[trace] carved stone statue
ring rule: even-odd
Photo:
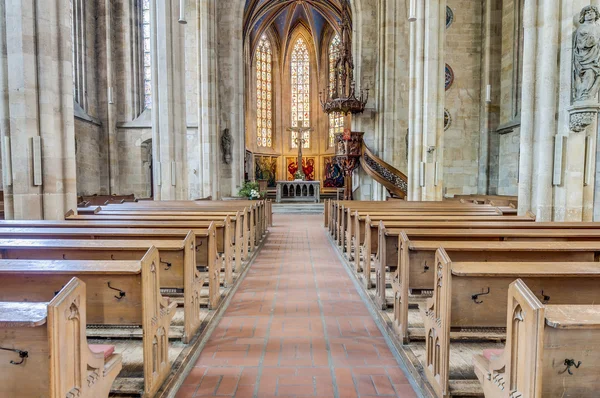
[[[600,26],[597,22],[600,18],[600,12],[596,6],[586,6],[581,10],[579,19],[580,25],[576,31],[574,40],[573,59],[573,98],[574,102],[585,101],[596,99],[600,85]]]
[[[221,143],[222,159],[224,164],[230,164],[232,160],[232,143],[233,139],[229,129],[227,128],[223,130],[221,138]]]

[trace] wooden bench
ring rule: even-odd
[[[0,397],[47,397],[51,398],[78,397],[104,398],[108,396],[112,384],[122,367],[122,355],[114,353],[114,347],[88,345],[85,332],[86,322],[86,285],[81,281],[74,277],[55,295],[51,292],[47,302],[0,302],[0,384]]]
[[[406,221],[387,221],[382,225],[386,228],[388,235],[390,230],[417,229],[469,229],[473,230],[496,229],[532,230],[541,229],[568,230],[585,230],[598,229],[600,224],[592,222],[517,222],[505,222],[501,218],[497,221],[446,221],[442,220]],[[376,231],[375,234],[366,229],[364,242],[361,243],[360,252],[361,256],[370,261],[370,257],[366,254],[377,254],[379,249],[379,228],[382,224],[371,222],[371,231]],[[354,255],[355,268],[360,270],[358,262],[361,258]]]
[[[600,263],[594,262],[575,262],[571,263],[557,262],[473,262],[469,263],[452,261],[444,249],[440,247],[436,254],[434,294],[423,310],[426,336],[426,354],[424,366],[426,376],[438,397],[447,397],[453,395],[460,395],[460,391],[453,391],[450,364],[451,330],[459,331],[461,341],[470,338],[474,340],[481,339],[494,328],[502,329],[498,333],[505,333],[508,290],[510,284],[517,278],[522,278],[536,295],[557,304],[593,304],[599,302]],[[478,382],[474,379],[471,384],[478,388]]]
[[[463,227],[465,222],[492,223],[525,223],[529,224],[533,223],[536,219],[526,216],[504,216],[500,215],[490,216],[481,215],[476,213],[472,214],[461,214],[449,212],[437,214],[431,213],[422,213],[418,215],[402,215],[402,213],[388,216],[367,215],[361,216],[360,214],[353,217],[354,227],[348,226],[345,250],[351,260],[355,258],[359,247],[366,250],[370,245],[372,254],[376,254],[378,247],[378,230],[382,224],[389,227],[393,227],[397,229],[409,222],[436,222],[442,226],[447,223],[458,223],[462,222]],[[357,249],[353,257],[352,247]]]
[[[409,292],[433,291],[435,284],[435,266],[436,260],[435,253],[442,246],[452,257],[456,261],[478,261],[482,262],[499,261],[510,261],[533,262],[537,261],[552,262],[588,262],[597,261],[597,256],[600,251],[600,242],[565,242],[559,246],[553,241],[519,242],[473,242],[451,241],[402,241],[400,245],[400,264],[392,282],[394,298],[394,315],[393,326],[401,339],[406,343],[411,339],[419,339],[424,336],[417,330],[409,329]]]
[[[486,212],[495,214],[500,212],[496,209],[489,205],[462,204],[455,202],[448,203],[444,202],[407,202],[403,201],[383,202],[364,202],[342,201],[331,201],[327,203],[329,209],[326,211],[328,218],[327,222],[331,234],[336,238],[341,223],[346,221],[344,217],[348,212],[353,213],[356,211],[376,211],[380,212],[411,211],[422,212],[424,209],[440,211],[473,211]]]
[[[191,230],[205,230],[214,226],[216,230],[216,241],[217,251],[222,254],[227,269],[231,267],[233,248],[229,242],[228,236],[234,235],[239,237],[234,242],[235,248],[235,268],[241,273],[242,261],[244,258],[242,246],[242,239],[239,238],[240,232],[236,224],[236,230],[234,234],[232,229],[226,218],[225,222],[207,221],[125,221],[121,220],[107,221],[64,221],[42,220],[18,220],[0,221],[0,231],[3,229],[26,228],[68,228],[89,229],[97,231],[104,229],[124,229],[147,230],[142,235],[152,234],[153,230],[163,230],[167,229],[172,230],[186,230],[187,233]],[[203,247],[202,235],[199,242],[198,240],[196,246]]]
[[[91,225],[99,225],[99,222],[116,227],[121,227],[126,225],[130,225],[142,228],[141,225],[156,225],[160,228],[185,228],[189,227],[198,228],[207,228],[211,223],[215,223],[217,229],[218,247],[219,252],[224,253],[227,262],[233,258],[233,246],[235,246],[235,254],[240,259],[235,262],[240,262],[246,259],[249,252],[253,252],[254,248],[250,243],[255,236],[252,229],[243,227],[243,216],[241,223],[239,212],[232,216],[228,214],[218,215],[185,217],[165,215],[153,216],[137,216],[133,215],[125,216],[106,216],[76,215],[70,210],[65,216],[65,220],[80,223],[79,225],[85,226],[88,222],[96,222]],[[20,226],[27,226],[27,224],[16,222]],[[32,226],[40,226],[40,224],[34,222]]]
[[[600,241],[600,228],[592,229],[574,229],[570,230],[550,229],[448,229],[441,228],[433,229],[426,228],[398,229],[387,229],[381,221],[378,231],[378,248],[374,260],[376,297],[376,301],[384,310],[387,306],[386,291],[387,278],[390,274],[392,280],[399,265],[399,248],[402,241],[416,240],[421,241],[537,241]],[[371,278],[373,274],[368,274],[363,271],[363,278]],[[372,287],[373,281],[367,281],[366,285]]]
[[[490,206],[482,207],[484,206],[454,205],[442,207],[438,206],[433,206],[423,203],[416,203],[411,206],[404,205],[400,207],[380,206],[374,204],[364,205],[344,205],[338,206],[338,210],[336,211],[337,217],[333,222],[333,235],[340,245],[343,246],[344,234],[349,226],[353,225],[352,219],[356,212],[363,213],[363,215],[369,214],[390,215],[403,215],[407,216],[416,215],[423,215],[423,213],[429,213],[433,215],[438,215],[455,213],[458,215],[470,214],[471,215],[504,215],[498,209]]]
[[[184,326],[181,338],[186,342],[191,338],[197,329],[200,321],[197,317],[201,298],[207,296],[202,294],[203,286],[208,282],[208,292],[207,303],[209,310],[217,307],[221,299],[219,269],[216,265],[216,258],[209,262],[208,272],[200,273],[197,268],[194,260],[195,254],[193,243],[193,233],[190,232],[184,240],[83,240],[79,239],[65,240],[0,239],[0,257],[4,259],[53,260],[140,260],[144,258],[149,248],[155,246],[160,253],[157,264],[161,267],[159,286],[169,294],[178,293],[183,295],[184,321]],[[208,251],[215,253],[213,246]]]
[[[270,201],[245,201],[155,201],[106,205],[102,210],[109,211],[172,211],[187,211],[196,212],[200,211],[207,212],[239,211],[252,217],[263,233],[266,231],[267,225],[272,225],[272,210]]]
[[[158,250],[154,247],[149,248],[138,262],[105,261],[101,266],[95,263],[60,261],[0,260],[0,300],[22,301],[26,300],[45,301],[71,277],[76,276],[86,283],[88,295],[87,308],[87,324],[115,328],[136,326],[140,327],[143,376],[143,388],[144,396],[151,397],[156,393],[171,371],[171,364],[168,357],[170,326],[178,305],[161,296],[160,289],[160,281],[163,270]],[[116,339],[123,336],[112,329],[103,330],[94,328],[88,336],[94,335]],[[18,250],[3,244],[2,252],[14,256],[27,250]],[[47,257],[55,257],[61,252],[44,249]],[[33,254],[30,250],[28,257],[40,257],[40,253]],[[129,359],[126,355],[123,359],[127,365]],[[97,257],[88,253],[87,257]],[[25,247],[33,245],[24,243]]]
[[[491,350],[474,356],[473,361],[476,374],[486,397],[491,398],[518,397],[596,397],[600,388],[600,319],[600,305],[575,305],[568,299],[568,305],[543,304],[523,280],[518,279],[510,285],[508,292],[508,302],[506,314],[507,337],[504,350]]]

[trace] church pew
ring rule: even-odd
[[[375,205],[362,205],[364,204],[341,206],[339,213],[339,219],[335,226],[335,234],[339,245],[343,247],[348,227],[353,227],[353,217],[356,212],[365,214],[394,215],[406,215],[404,216],[431,214],[436,215],[448,214],[453,213],[457,215],[462,215],[469,214],[474,216],[476,215],[487,216],[504,215],[498,209],[488,206],[480,206],[476,205],[472,206],[464,205],[438,206],[432,206],[426,203],[412,202],[413,204],[409,206],[395,207],[382,207]]]
[[[169,222],[173,223],[186,222],[197,222],[199,227],[205,227],[212,222],[215,222],[218,234],[218,250],[226,255],[233,245],[236,245],[236,256],[240,250],[241,255],[240,261],[247,258],[247,254],[255,249],[250,244],[255,235],[255,230],[249,227],[243,228],[244,222],[244,218],[238,213],[232,215],[228,213],[218,214],[212,214],[184,217],[186,216],[178,216],[168,212],[163,215],[122,215],[115,216],[103,215],[77,215],[71,210],[65,214],[65,220],[79,222],[94,221],[111,222],[115,221],[128,222],[144,222],[148,223],[157,222]],[[227,258],[232,257],[230,250]],[[227,240],[224,235],[229,235]],[[226,224],[221,227],[221,223]],[[191,224],[185,224],[186,227]]]
[[[50,260],[134,260],[141,261],[147,256],[147,252],[150,247],[156,247],[159,253],[157,261],[153,261],[160,269],[159,288],[183,292],[184,308],[184,332],[182,338],[187,341],[198,327],[196,302],[201,299],[201,291],[206,279],[208,279],[209,289],[208,306],[210,310],[216,308],[220,301],[221,297],[219,286],[219,272],[215,259],[209,260],[208,271],[205,275],[198,272],[194,261],[193,232],[184,239],[176,240],[83,240],[79,239],[63,240],[0,239],[0,258],[5,259]],[[214,245],[209,242],[209,253],[214,252]]]
[[[514,229],[525,230],[530,229],[579,230],[597,229],[600,225],[599,223],[591,222],[508,222],[499,217],[498,221],[447,221],[439,220],[435,221],[431,220],[415,221],[388,221],[383,223],[388,230],[397,229],[429,228],[436,229],[440,228],[447,229],[471,229],[475,230],[484,229]],[[361,256],[367,258],[369,252],[368,248],[370,245],[370,253],[375,255],[378,251],[378,246],[379,232],[378,234],[379,223],[375,223],[371,222],[371,229],[365,229],[365,238],[359,249]],[[356,262],[357,257],[355,254],[354,258]],[[354,265],[358,268],[358,263]]]
[[[442,247],[436,253],[434,293],[423,310],[426,336],[426,356],[424,368],[427,379],[438,397],[446,397],[451,396],[450,360],[451,330],[460,330],[462,341],[481,339],[492,328],[506,329],[506,315],[508,288],[514,280],[521,278],[536,295],[555,304],[593,304],[599,302],[600,263],[594,262],[491,262],[454,262]]]
[[[18,350],[24,355],[11,351],[0,350],[0,397],[37,397],[60,398],[74,396],[96,398],[104,398],[108,396],[112,384],[122,368],[122,359],[120,354],[115,354],[113,346],[100,346],[88,345],[85,332],[86,320],[86,284],[74,277],[65,284],[55,296],[53,292],[42,302],[0,301],[0,347]]]
[[[272,224],[272,213],[270,201],[239,201],[153,201],[133,203],[126,203],[118,205],[113,204],[104,206],[102,210],[111,211],[147,210],[190,211],[195,212],[200,211],[216,211],[240,211],[254,217],[254,219],[263,234],[266,232],[266,226]]]
[[[183,251],[183,257],[165,258],[166,263],[171,264],[162,274],[161,287],[168,289],[179,289],[188,290],[192,293],[188,295],[184,294],[184,298],[190,298],[194,295],[200,293],[204,280],[202,274],[188,264],[190,253],[194,253],[196,268],[202,267],[213,272],[217,271],[217,277],[208,279],[216,286],[208,288],[213,298],[211,306],[218,304],[220,263],[217,251],[214,227],[212,225],[207,229],[181,230],[165,230],[101,228],[97,229],[83,228],[0,228],[0,239],[46,239],[53,238],[61,240],[71,239],[78,240],[88,239],[99,240],[133,240],[138,241],[175,240],[182,241],[181,246],[189,245],[193,247],[190,252]],[[223,286],[227,287],[233,284],[233,274],[230,263],[223,262],[224,274]]]
[[[600,250],[600,242],[583,242],[575,241],[563,242],[559,245],[552,241],[478,242],[448,241],[418,241],[410,240],[406,242],[400,242],[400,248],[399,265],[392,281],[392,285],[394,293],[394,315],[393,326],[404,343],[420,337],[416,331],[409,329],[409,291],[430,291],[434,289],[435,277],[436,252],[441,246],[456,261],[473,261],[486,262],[511,261],[532,262],[536,261],[555,262],[588,262],[597,261]]]
[[[386,285],[386,274],[394,276],[399,265],[399,248],[402,241],[416,240],[421,241],[429,240],[440,241],[555,241],[600,241],[600,227],[592,229],[575,229],[571,230],[549,229],[447,229],[440,228],[436,229],[423,228],[403,229],[387,229],[382,221],[378,230],[378,239],[377,252],[374,260],[375,274],[376,301],[384,310],[386,306],[385,291]],[[367,286],[372,286],[372,282],[367,282]]]
[[[438,217],[446,216],[450,217],[449,222],[454,217],[458,220],[463,219],[459,217],[467,217],[472,218],[481,216],[483,221],[496,219],[505,216],[501,213],[496,211],[485,212],[476,210],[452,209],[446,209],[442,210],[423,208],[419,209],[400,209],[387,212],[368,210],[362,210],[348,209],[340,225],[340,229],[338,242],[341,247],[346,250],[348,245],[352,242],[352,237],[356,235],[358,239],[362,240],[366,232],[364,224],[367,217],[373,220],[404,220],[411,217],[416,220],[422,220],[421,216]],[[533,221],[528,217],[510,217],[506,221]]]
[[[168,357],[170,325],[175,312],[176,303],[171,303],[160,295],[160,256],[156,248],[150,247],[139,261],[135,262],[106,261],[102,266],[95,265],[89,266],[81,262],[70,263],[69,261],[42,262],[0,260],[0,300],[20,301],[24,300],[41,301],[48,300],[70,278],[75,275],[85,281],[87,289],[87,325],[120,326],[140,326],[143,331],[140,343],[143,354],[144,397],[152,397],[168,376],[171,368]]]
[[[466,216],[461,217],[461,220],[454,220],[450,215],[440,215],[434,216],[423,214],[416,221],[413,216],[408,216],[406,220],[402,220],[401,216],[394,220],[383,220],[384,225],[395,229],[408,228],[442,228],[446,229],[459,228],[469,228],[473,229],[484,228],[498,228],[501,226],[508,228],[526,228],[535,224],[533,219],[523,218],[516,221],[506,221],[504,216],[500,216],[489,219],[483,219],[479,216],[470,217]],[[359,240],[358,234],[352,238],[355,249],[354,255],[350,257],[354,261],[356,270],[360,270],[360,259],[362,258],[365,263],[363,268],[370,269],[371,261],[371,255],[379,253],[379,229],[382,220],[373,222],[370,218],[370,216],[366,216],[364,223],[364,238]],[[358,222],[354,230],[357,231],[361,229]],[[361,220],[357,216],[355,220]]]
[[[225,221],[125,221],[121,220],[105,221],[98,220],[86,221],[77,221],[73,220],[67,221],[41,220],[12,220],[0,221],[0,230],[7,228],[72,228],[100,230],[103,229],[123,228],[140,230],[141,229],[148,230],[141,235],[148,235],[152,230],[157,229],[163,230],[168,229],[184,230],[207,229],[213,225],[216,229],[216,239],[217,251],[222,254],[228,268],[227,261],[231,262],[233,248],[228,237],[233,235],[237,237],[234,243],[235,247],[235,255],[236,269],[241,270],[241,262],[244,258],[242,245],[241,232],[236,223],[236,228],[234,232],[231,225],[228,221],[230,219],[225,217]],[[202,241],[196,243],[202,247]]]
[[[509,395],[525,397],[596,397],[600,388],[600,354],[600,305],[575,305],[571,304],[565,305],[543,304],[523,280],[518,279],[510,285],[508,292],[508,303],[506,311],[507,338],[504,350],[489,350],[473,358],[475,373],[487,398],[503,398]]]
[[[380,212],[385,211],[393,212],[399,210],[409,211],[412,210],[420,211],[421,209],[440,210],[446,210],[481,211],[498,213],[498,210],[489,205],[463,204],[456,202],[417,202],[395,201],[388,202],[374,201],[331,201],[329,204],[330,233],[335,234],[335,226],[338,226],[343,220],[343,215],[346,215],[349,210],[352,213],[358,210],[372,211],[375,210]]]
[[[495,222],[534,222],[536,219],[528,216],[506,216],[501,214],[489,215],[479,213],[457,212],[448,211],[441,213],[425,211],[418,213],[412,213],[398,212],[386,214],[382,213],[355,212],[354,217],[348,217],[348,223],[345,230],[347,234],[345,251],[350,254],[352,253],[352,246],[356,247],[356,242],[365,242],[365,244],[369,241],[366,235],[370,238],[372,243],[375,238],[380,221],[391,224],[409,221],[453,221],[457,222],[464,221]]]

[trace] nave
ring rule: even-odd
[[[329,240],[322,224],[322,215],[276,215],[267,240],[232,299],[228,308],[177,395],[181,397],[229,396],[244,397],[391,397],[417,397],[386,343]]]

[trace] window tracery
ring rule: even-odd
[[[293,49],[291,57],[291,119],[292,128],[310,128],[310,62],[308,48],[306,43],[301,36],[296,42]],[[303,148],[310,148],[310,131],[303,131],[304,144]],[[298,132],[292,131],[291,139],[292,148],[297,148],[296,140],[298,137]]]
[[[340,53],[340,47],[341,41],[339,35],[336,34],[331,41],[329,48],[329,83],[330,91],[333,92],[336,80],[335,65]],[[338,112],[329,113],[329,148],[334,147],[334,138],[336,133],[342,133],[344,129],[344,115]]]
[[[143,56],[143,71],[144,93],[144,109],[152,109],[152,92],[151,45],[151,39],[150,41],[151,33],[150,24],[151,20],[150,9],[150,0],[141,0],[142,10],[142,28],[143,50],[142,48]]]
[[[258,147],[272,147],[272,138],[273,124],[272,117],[273,113],[272,106],[272,51],[270,43],[264,34],[260,40],[255,55],[256,69],[256,73],[257,127],[257,143]]]

